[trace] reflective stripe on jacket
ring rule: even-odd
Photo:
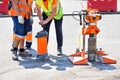
[[[28,0],[28,4],[26,1],[27,0],[18,0],[18,6],[20,13],[22,16],[23,17],[25,18],[25,16],[27,20],[28,19],[31,13],[31,11],[32,5],[31,5],[33,1],[34,0]],[[11,16],[17,16],[17,15],[13,7],[12,7],[9,12]]]

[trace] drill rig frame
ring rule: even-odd
[[[76,50],[76,53],[74,53],[68,56],[68,59],[74,64],[88,64],[88,62],[92,62],[94,61],[101,62],[107,64],[116,64],[117,61],[112,58],[107,55],[109,54],[104,53],[106,52],[102,50],[102,49],[101,47],[99,51],[96,46],[97,40],[97,35],[100,31],[101,30],[97,27],[97,23],[100,19],[101,21],[101,15],[97,9],[90,9],[86,10],[81,10],[79,13],[80,20],[78,21],[80,21],[80,25],[82,25],[82,34],[83,40],[81,52],[78,47]],[[85,45],[86,37],[84,36],[88,35],[89,36],[88,41],[88,49],[86,52],[85,47],[86,47]]]

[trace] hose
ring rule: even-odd
[[[81,13],[78,11],[73,11],[72,14],[73,18],[76,20],[81,22],[81,15],[80,17]],[[81,42],[81,38],[82,32],[80,32],[78,38],[78,46],[76,50],[80,51],[78,50],[80,49],[82,45]],[[74,16],[78,16],[78,13],[80,18],[79,19]]]

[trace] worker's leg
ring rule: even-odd
[[[19,54],[22,58],[23,57],[31,56],[32,55],[28,53],[24,48],[24,43],[25,39],[21,39],[20,41],[19,48]],[[27,19],[23,19],[25,20],[24,24],[24,28],[23,33],[21,30],[22,34],[24,34],[25,37],[27,33],[27,27],[29,27],[29,20]]]
[[[17,53],[18,49],[18,45],[20,41],[21,40],[17,40],[15,38],[13,43],[15,44],[13,44],[12,57],[13,60],[18,60],[18,54]]]
[[[48,36],[47,41],[49,41],[49,33],[50,25],[52,21],[53,20],[49,21],[45,26],[44,24],[43,30],[47,31],[48,32]],[[42,14],[43,18],[43,20],[47,19],[47,15],[43,12]]]
[[[24,29],[24,25],[18,23],[18,17],[16,16],[17,17],[12,17],[13,23],[14,24],[13,27],[14,37],[12,45],[13,45],[12,56],[13,60],[18,60],[18,56],[17,52],[20,41],[20,40],[24,38],[24,35],[21,35],[21,31],[23,27]]]
[[[24,49],[24,41],[26,40],[22,39],[24,40],[20,40],[19,51],[19,56],[24,57],[31,57],[33,55],[31,54],[27,51]]]
[[[55,23],[56,35],[57,43],[57,47],[58,55],[62,54],[62,51],[63,39],[62,26],[63,17],[59,20],[54,19]]]
[[[28,49],[30,49],[32,45],[32,24],[30,22],[30,18],[28,21],[28,25],[26,29],[27,30],[27,34],[25,38],[26,40],[25,47]]]
[[[28,49],[30,49],[32,45],[32,33],[28,33],[26,36],[26,40],[25,47]]]
[[[13,40],[13,45],[12,56],[13,60],[18,60],[18,56],[17,51],[18,51],[18,47],[20,47],[20,52],[24,52],[25,54],[24,47],[24,40],[26,33],[25,29],[26,31],[25,26],[24,24],[19,24],[18,21],[18,17],[16,16],[17,17],[12,17],[12,18],[14,25],[13,31],[15,35],[15,38]]]

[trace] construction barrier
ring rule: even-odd
[[[87,3],[87,8],[90,9],[88,8],[97,9],[101,12],[117,12],[117,0],[88,0]]]
[[[0,14],[8,14],[8,0],[0,0]]]
[[[48,33],[46,31],[42,30],[43,31],[38,32],[36,36],[35,36],[37,39],[37,47],[38,55],[42,55],[47,54],[47,39]]]

